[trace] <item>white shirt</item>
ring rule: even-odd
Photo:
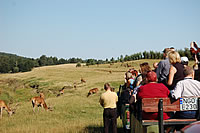
[[[175,89],[171,91],[171,94],[173,98],[178,99],[180,97],[185,97],[196,96],[200,96],[200,82],[196,80],[194,80],[190,77],[185,77],[185,79],[178,82],[175,88],[173,88]]]

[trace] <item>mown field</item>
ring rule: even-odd
[[[109,82],[113,88],[114,86],[116,93],[120,84],[123,84],[124,80],[124,73],[131,67],[125,67],[127,63],[138,70],[139,68],[139,64],[145,62],[149,62],[150,66],[152,66],[153,62],[157,62],[160,60],[140,60],[138,61],[120,63],[89,66],[90,67],[84,66],[76,68],[74,64],[70,64],[35,68],[30,72],[11,74],[0,74],[0,99],[5,100],[8,105],[12,108],[13,107],[17,109],[14,115],[13,114],[10,118],[4,110],[3,112],[3,117],[0,121],[0,132],[2,133],[6,132],[11,133],[11,132],[20,133],[41,133],[46,132],[51,133],[62,133],[67,132],[72,133],[76,132],[85,133],[102,132],[103,128],[103,108],[100,106],[99,101],[100,94],[104,92],[103,87],[104,83]],[[41,109],[35,113],[33,112],[31,103],[29,98],[40,95],[36,92],[41,92],[41,91],[45,94],[45,98],[47,105],[53,108],[53,111],[49,111],[47,112]],[[88,97],[87,96],[88,91],[93,88],[100,88],[98,94],[94,94]],[[57,97],[58,92],[63,86],[67,86],[63,95]],[[122,126],[121,121],[118,117],[118,131],[122,133]],[[86,83],[81,83],[80,78],[85,78]],[[34,88],[34,85],[39,85],[39,88]],[[78,86],[74,89],[74,83]]]

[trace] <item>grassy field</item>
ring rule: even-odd
[[[123,84],[124,78],[124,73],[130,68],[125,67],[126,63],[139,70],[139,64],[145,62],[149,62],[151,67],[153,62],[157,62],[160,60],[138,60],[140,61],[128,62],[122,64],[120,63],[90,66],[84,66],[77,68],[72,64],[52,66],[43,67],[35,68],[30,72],[11,74],[0,74],[0,99],[4,100],[8,103],[11,108],[18,104],[17,109],[15,114],[9,117],[5,111],[3,111],[3,117],[0,121],[0,132],[2,133],[6,132],[11,133],[11,132],[20,133],[40,133],[47,132],[51,133],[60,132],[58,133],[67,132],[76,132],[85,133],[102,132],[103,128],[103,117],[102,119],[103,109],[99,103],[99,98],[100,94],[104,92],[103,87],[104,83],[108,82],[117,91],[120,84]],[[53,111],[49,111],[47,112],[41,109],[35,113],[33,112],[31,103],[30,98],[34,96],[38,96],[38,91],[43,91],[47,105],[53,108]],[[96,94],[86,97],[89,90],[96,87],[100,90],[98,94]],[[68,86],[63,95],[57,97],[58,91],[64,86]],[[118,131],[121,132],[122,128],[121,120],[118,117]],[[80,78],[85,78],[86,83],[81,83]],[[38,89],[30,87],[34,85],[39,85]],[[77,88],[73,88],[75,81],[77,85]],[[112,73],[108,72],[112,70]]]

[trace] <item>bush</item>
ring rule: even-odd
[[[77,63],[76,67],[81,67],[81,63]]]
[[[19,68],[18,67],[14,67],[12,71],[14,73],[15,73],[19,72]]]

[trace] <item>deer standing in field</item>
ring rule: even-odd
[[[2,118],[3,109],[5,109],[8,113],[10,116],[14,113],[7,105],[3,100],[0,100],[0,107],[1,111],[0,109],[1,117],[0,118]]]
[[[86,80],[82,78],[81,79],[81,83],[86,83]]]
[[[90,90],[89,91],[87,97],[91,96],[90,95],[98,92],[98,88],[94,88]]]
[[[33,108],[34,113],[35,111],[36,106],[37,106],[39,111],[39,107],[41,107],[45,109],[47,112],[48,110],[53,111],[49,109],[51,108],[49,107],[47,107],[47,105],[44,99],[44,94],[42,93],[39,94],[41,95],[37,97],[33,97],[31,100]]]

